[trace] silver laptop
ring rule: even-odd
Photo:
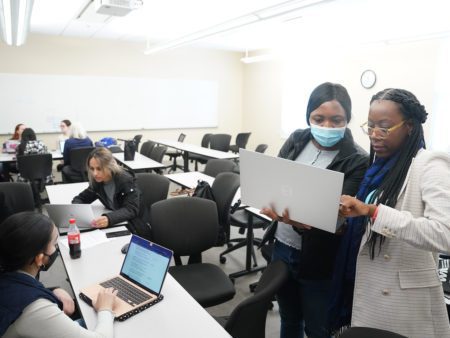
[[[58,228],[68,228],[69,223],[69,219],[74,218],[76,221],[77,226],[81,229],[92,228],[92,222],[96,217],[93,210],[92,205],[88,204],[46,204],[45,207],[49,216]]]
[[[273,206],[280,215],[287,207],[291,219],[332,233],[336,232],[339,204],[343,185],[344,173],[318,168],[293,161],[274,157],[246,150],[240,148],[240,171],[241,197],[242,203],[259,209]]]
[[[132,235],[128,250],[121,269],[120,274],[101,282],[82,289],[81,288],[79,297],[92,306],[92,302],[97,296],[98,292],[105,288],[113,288],[118,290],[118,299],[114,310],[116,320],[123,321],[157,303],[163,299],[161,292],[162,288],[170,263],[173,253],[171,250],[146,240],[136,235]]]
[[[16,148],[20,145],[20,141],[16,140],[6,140],[4,144],[4,151],[7,153],[16,153]]]

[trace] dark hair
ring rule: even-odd
[[[50,242],[54,226],[52,221],[45,215],[35,212],[20,212],[8,217],[4,222],[0,224],[0,272],[6,272],[15,271],[22,268],[27,264],[31,263],[35,256],[44,251]]]
[[[346,89],[342,85],[328,82],[326,82],[321,84],[314,89],[310,95],[307,107],[306,116],[307,124],[310,125],[309,121],[311,113],[324,103],[335,100],[339,102],[343,108],[346,114],[347,124],[351,119],[351,107],[352,109],[351,99]]]
[[[71,121],[67,119],[65,119],[60,122],[64,123],[66,126],[70,127],[71,123]]]
[[[23,155],[24,152],[26,148],[27,143],[30,141],[35,141],[36,139],[36,135],[33,129],[31,128],[25,128],[23,132],[20,144],[18,147],[17,151],[18,155]]]
[[[406,90],[389,88],[375,94],[371,99],[370,103],[376,100],[388,100],[396,103],[400,110],[405,120],[412,124],[413,128],[409,136],[403,145],[398,158],[395,164],[385,176],[379,187],[372,197],[370,202],[377,201],[377,204],[383,204],[391,207],[395,207],[400,192],[413,159],[416,155],[420,148],[425,147],[424,133],[422,125],[426,120],[428,115],[424,107],[418,100],[415,95]],[[379,235],[373,232],[371,232],[369,240],[371,251],[371,256],[373,259],[377,239]],[[375,153],[371,145],[370,152],[370,163],[374,163]],[[384,241],[385,237],[382,237],[379,243],[380,247]]]
[[[13,136],[12,136],[11,140],[19,140],[20,136],[19,138],[19,134],[18,132],[20,128],[23,124],[24,123],[20,123],[16,125]]]

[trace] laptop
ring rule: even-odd
[[[20,143],[20,141],[16,140],[6,140],[4,144],[4,151],[7,153],[16,153],[16,149]]]
[[[81,229],[92,228],[92,221],[96,218],[91,204],[46,204],[45,207],[49,216],[58,228],[67,228],[69,223],[69,219],[74,218],[76,221],[77,226]]]
[[[59,143],[60,152],[62,153],[64,152],[65,140],[60,140]]]
[[[127,253],[124,259],[120,274],[97,284],[81,289],[79,294],[80,298],[92,306],[92,302],[96,299],[98,292],[105,288],[112,287],[118,291],[118,300],[114,309],[115,317],[118,321],[123,321],[161,301],[163,298],[161,291],[170,263],[173,253],[171,250],[146,240],[136,235],[132,235]]]
[[[281,215],[284,209],[288,209],[291,219],[332,233],[336,233],[339,205],[343,184],[344,174],[342,173],[315,167],[288,160],[246,150],[240,148],[240,169],[241,199],[242,203],[259,209],[272,206]]]

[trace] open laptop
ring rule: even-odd
[[[59,143],[60,152],[62,153],[64,152],[65,140],[60,140]]]
[[[6,140],[4,144],[4,151],[7,153],[16,153],[16,149],[20,143],[20,141],[16,140]]]
[[[76,221],[77,226],[81,229],[92,228],[92,221],[96,218],[91,204],[46,204],[45,207],[49,216],[58,228],[67,228],[69,223],[69,219],[74,218]]]
[[[105,288],[113,288],[118,290],[118,299],[114,310],[116,320],[123,321],[157,303],[163,299],[161,291],[169,266],[173,253],[171,250],[146,240],[136,235],[132,235],[130,242],[128,251],[126,255],[119,275],[94,285],[81,289],[79,294],[80,298],[92,306],[92,302],[96,299],[98,292]]]
[[[332,233],[336,233],[337,227],[338,212],[344,177],[343,173],[333,171],[299,163],[294,161],[278,158],[246,150],[240,148],[240,171],[241,197],[242,203],[259,209],[273,206],[280,216],[284,209],[288,209],[291,219]]]

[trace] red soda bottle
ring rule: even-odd
[[[75,219],[71,218],[69,221],[69,228],[67,236],[68,236],[68,240],[70,256],[73,259],[79,258],[81,255],[81,249],[80,232],[76,224],[76,223]]]

